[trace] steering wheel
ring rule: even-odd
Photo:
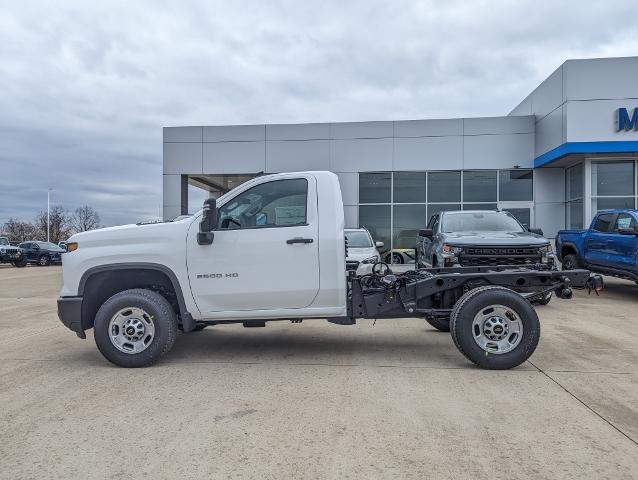
[[[222,228],[228,229],[231,223],[231,222],[241,228],[241,226],[242,226],[240,222],[232,217],[227,217],[222,220]]]

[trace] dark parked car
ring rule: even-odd
[[[478,211],[450,211],[437,213],[431,217],[426,229],[420,230],[417,239],[417,264],[421,267],[478,266],[507,265],[525,265],[544,264],[554,268],[555,259],[550,241],[542,236],[542,232],[524,227],[508,212],[488,210]]]
[[[46,266],[52,263],[62,263],[61,255],[66,251],[54,244],[49,242],[35,241],[28,241],[20,244],[20,248],[22,248],[25,254],[27,262],[39,265],[40,266]]]
[[[638,210],[610,210],[598,212],[594,218],[588,230],[563,230],[558,232],[556,240],[557,254],[562,263],[563,270],[586,268],[596,272],[628,279],[638,282]]]

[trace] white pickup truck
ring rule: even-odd
[[[561,298],[571,298],[571,288],[602,287],[601,279],[584,270],[573,270],[568,273],[543,270],[543,266],[513,267],[462,267],[414,270],[396,276],[385,263],[376,263],[368,275],[346,274],[343,205],[337,176],[329,172],[304,172],[261,176],[248,181],[218,199],[208,199],[199,214],[173,222],[121,226],[80,233],[70,237],[63,260],[64,284],[57,303],[60,320],[83,339],[92,327],[97,347],[108,360],[122,367],[148,367],[171,349],[179,331],[192,332],[216,324],[241,323],[247,327],[264,326],[266,321],[281,320],[324,319],[340,325],[354,325],[358,318],[388,318],[419,317],[448,322],[455,345],[468,359],[484,368],[505,369],[518,365],[532,355],[540,336],[539,320],[529,300],[516,292],[539,295],[552,290]]]

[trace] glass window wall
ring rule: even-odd
[[[463,171],[463,202],[497,202],[497,174],[496,170],[482,170],[478,171]]]
[[[533,201],[533,170],[529,169],[515,169],[513,170],[503,170],[499,171],[499,201]]]
[[[383,172],[381,173],[359,173],[359,203],[391,203],[391,172]]]
[[[569,168],[565,172],[565,196],[566,194],[565,223],[567,229],[582,229],[584,213],[583,208],[583,192],[584,180],[583,165],[582,163]]]
[[[382,251],[383,259],[397,263],[412,263],[418,230],[424,228],[432,215],[442,211],[489,209],[496,210],[500,201],[519,202],[531,202],[533,194],[533,170],[492,170],[408,172],[372,172],[359,174],[359,225],[369,229],[375,241],[382,241],[385,245]],[[523,223],[529,223],[530,210],[523,204],[520,209]],[[507,207],[518,207],[516,203]],[[498,197],[503,193],[504,199]]]
[[[635,208],[636,203],[635,172],[635,162],[632,160],[628,161],[594,161],[591,165],[591,185],[592,207],[591,211],[592,215],[601,210]]]

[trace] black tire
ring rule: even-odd
[[[568,254],[563,257],[562,262],[562,270],[572,270],[576,269],[581,268],[581,264],[579,259],[576,254]]]
[[[450,324],[452,338],[459,351],[469,360],[482,368],[498,370],[516,367],[528,359],[536,349],[540,338],[540,323],[537,315],[533,307],[528,300],[512,290],[497,286],[487,286],[474,289],[463,295],[455,305],[451,315]],[[473,323],[475,316],[493,305],[501,305],[508,308],[519,316],[523,332],[518,344],[510,351],[500,354],[493,353],[481,347],[474,338],[475,333]]]
[[[20,260],[14,261],[12,263],[15,267],[20,268],[22,268],[26,266],[27,265],[27,261],[26,257],[24,257]]]
[[[50,263],[50,257],[47,255],[42,255],[38,258],[37,265],[40,266],[48,266]]]
[[[129,368],[136,368],[149,366],[157,361],[171,349],[174,344],[177,334],[177,318],[170,303],[158,293],[144,289],[132,289],[117,293],[111,297],[101,306],[96,315],[94,325],[94,338],[98,348],[105,358],[117,366]],[[154,326],[154,336],[146,349],[138,353],[126,353],[115,347],[110,338],[109,324],[113,316],[118,312],[128,307],[135,307],[147,312]]]
[[[432,318],[426,317],[426,321],[432,326],[436,329],[442,332],[450,332],[450,321],[448,320],[444,320],[440,318],[436,317]]]
[[[394,252],[396,253],[392,253],[392,263],[395,264],[403,264],[404,262],[403,256],[401,254]]]

